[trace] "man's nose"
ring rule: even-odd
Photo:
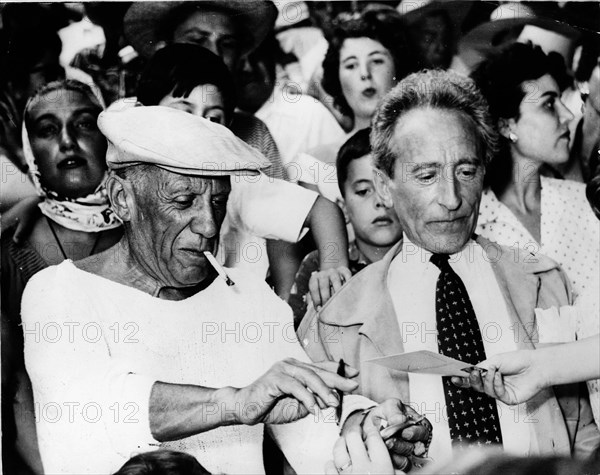
[[[207,239],[210,239],[216,236],[218,232],[218,226],[213,212],[210,206],[205,206],[198,210],[196,216],[191,220],[190,228],[193,233],[200,235]]]
[[[457,210],[462,205],[462,199],[460,193],[460,185],[457,179],[453,176],[442,176],[439,181],[438,186],[438,201],[440,205],[451,211]]]
[[[219,46],[218,38],[216,34],[212,33],[210,36],[206,37],[202,45],[200,46],[202,46],[210,51],[216,55],[222,57],[221,52]]]

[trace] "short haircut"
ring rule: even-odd
[[[194,457],[186,453],[170,450],[160,450],[149,452],[136,455],[129,459],[114,475],[201,475],[210,474]]]
[[[406,27],[399,13],[391,9],[371,9],[346,19],[347,14],[342,13],[334,20],[332,29],[328,36],[329,46],[323,64],[323,72],[322,85],[326,92],[333,97],[334,104],[342,113],[351,117],[354,115],[343,94],[339,75],[340,51],[346,39],[367,37],[379,42],[390,52],[394,62],[395,70],[395,77],[399,80],[417,69],[416,62],[411,51],[407,37]]]
[[[484,164],[489,163],[495,153],[497,145],[497,133],[493,125],[486,102],[473,81],[466,77],[450,71],[434,70],[425,70],[408,76],[389,92],[378,109],[372,122],[371,143],[375,166],[393,178],[396,156],[391,144],[395,126],[400,118],[409,111],[417,109],[436,109],[460,113],[472,123],[477,141],[477,147]]]
[[[139,80],[136,93],[138,101],[147,106],[158,105],[163,98],[169,95],[176,97],[187,97],[196,87],[208,84],[216,85],[223,97],[226,116],[231,119],[236,103],[234,84],[231,74],[220,57],[200,46],[193,44],[171,44],[157,51],[149,61]]]
[[[363,157],[371,153],[371,149],[369,139],[371,128],[366,128],[361,130],[360,130],[353,135],[342,145],[337,154],[336,165],[338,184],[342,196],[345,197],[345,185],[348,178],[348,170],[349,166],[352,161]]]
[[[512,43],[487,59],[480,64],[471,75],[484,96],[488,103],[491,115],[496,122],[502,118],[519,118],[519,107],[526,93],[521,86],[523,82],[537,79],[549,73],[556,81],[561,91],[570,83],[563,58],[560,54],[553,52],[547,55],[543,52],[541,48],[530,43]]]

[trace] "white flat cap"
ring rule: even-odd
[[[108,141],[106,160],[109,168],[116,169],[141,164],[151,164],[179,174],[209,176],[240,175],[256,175],[261,170],[270,166],[270,162],[261,153],[238,138],[226,127],[182,111],[162,106],[142,106],[102,112],[98,119],[98,126]]]

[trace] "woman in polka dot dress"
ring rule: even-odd
[[[488,166],[486,175],[487,185],[482,197],[477,233],[504,245],[549,256],[562,266],[572,283],[575,300],[575,323],[578,339],[600,333],[600,267],[599,263],[600,223],[588,204],[583,183],[542,176],[545,165],[558,165],[569,160],[569,123],[574,117],[560,99],[566,76],[564,62],[556,53],[544,54],[541,49],[530,44],[515,43],[481,64],[472,75],[486,97],[500,134],[499,152]],[[597,380],[588,384],[596,422],[600,422],[600,400]]]

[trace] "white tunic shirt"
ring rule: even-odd
[[[136,452],[151,450],[160,445],[152,437],[149,426],[149,400],[151,388],[155,381],[211,387],[246,386],[262,375],[277,361],[289,357],[309,361],[295,337],[291,309],[262,282],[239,270],[228,270],[236,286],[229,287],[218,277],[208,288],[189,298],[179,301],[163,300],[76,268],[70,260],[46,269],[31,279],[24,293],[22,309],[26,366],[33,385],[39,445],[45,470],[49,473],[112,473]],[[212,473],[264,473],[262,454],[263,424],[252,426],[227,426],[163,445],[192,454]],[[333,413],[325,413],[319,422],[311,416],[294,423],[271,427],[276,440],[298,473],[321,473],[339,432]]]
[[[425,350],[438,352],[435,305],[437,280],[440,273],[439,269],[429,261],[431,253],[414,245],[405,238],[401,253],[392,261],[388,276],[388,284],[406,352]],[[500,289],[491,266],[483,249],[471,240],[462,251],[450,257],[450,265],[462,280],[469,294],[480,328],[487,356],[517,349],[518,330],[512,324]],[[410,402],[417,412],[426,416],[433,423],[433,436],[429,454],[436,461],[450,460],[453,456],[442,380],[440,376],[409,373]],[[497,405],[505,451],[519,455],[536,453],[534,436],[527,419],[525,405],[508,406],[498,401]]]

